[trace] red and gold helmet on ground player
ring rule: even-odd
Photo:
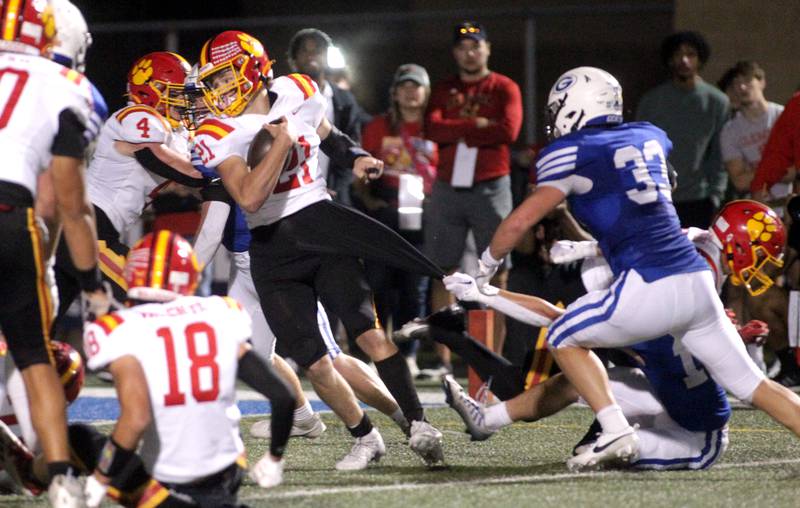
[[[782,257],[786,238],[786,232],[781,220],[772,209],[761,203],[750,200],[738,200],[729,203],[721,209],[710,228],[714,239],[723,250],[723,262],[731,270],[731,281],[736,285],[744,285],[748,292],[754,296],[762,294],[774,284],[772,277],[766,271],[770,269],[770,265],[776,269],[783,267]]]
[[[193,295],[199,281],[201,268],[190,243],[178,234],[167,230],[160,230],[149,234],[138,241],[128,254],[124,274],[128,287],[127,296],[134,300],[163,302],[172,300],[180,296]]]
[[[250,101],[263,87],[265,79],[271,76],[272,62],[260,41],[248,34],[240,31],[225,31],[210,39],[203,45],[199,59],[199,78],[204,84],[207,104],[215,115],[237,116],[242,113]]]

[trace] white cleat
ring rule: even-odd
[[[459,383],[454,379],[452,375],[442,376],[442,386],[446,396],[446,403],[457,412],[467,426],[467,431],[470,435],[472,441],[482,441],[487,439],[495,433],[485,426],[484,411],[484,405],[471,398],[463,389]]]
[[[272,488],[277,486],[282,483],[285,460],[281,459],[276,462],[268,452],[254,465],[249,474],[250,478],[262,488]]]
[[[66,475],[56,475],[53,479],[48,490],[48,495],[51,506],[55,508],[82,508],[86,506],[83,488],[77,477]]]
[[[413,421],[411,424],[409,443],[410,448],[422,458],[429,467],[444,465],[444,456],[442,448],[442,433],[426,421]]]
[[[290,433],[290,437],[303,437],[309,439],[314,439],[322,435],[326,431],[326,426],[317,413],[314,413],[313,417],[303,421],[299,421],[295,420]],[[250,429],[250,435],[256,438],[267,439],[271,438],[271,419],[265,419],[255,422]]]
[[[639,456],[639,439],[636,433],[636,427],[629,427],[625,430],[616,434],[601,433],[593,446],[567,460],[567,466],[570,472],[580,472],[597,470],[606,465],[618,466],[631,463],[637,460]]]
[[[386,453],[385,445],[382,437],[377,428],[373,428],[367,435],[357,439],[350,452],[337,462],[335,468],[341,471],[350,471],[361,470],[366,469],[370,462],[378,462]]]

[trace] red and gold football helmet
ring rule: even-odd
[[[67,343],[54,340],[49,343],[54,356],[57,371],[64,389],[65,395],[68,403],[73,402],[77,397],[84,383],[85,371],[83,360],[78,352],[71,346]]]
[[[260,41],[250,35],[240,31],[225,31],[207,41],[203,46],[199,60],[199,77],[205,87],[206,101],[208,106],[215,115],[237,116],[242,113],[253,96],[257,94],[264,85],[265,78],[270,77],[273,61],[269,60],[267,53]]]
[[[750,200],[738,200],[729,203],[722,208],[710,227],[714,237],[723,251],[724,262],[731,272],[731,280],[734,285],[743,285],[752,296],[761,295],[775,283],[766,271],[770,265],[780,269],[783,265],[782,257],[786,236],[785,229],[781,220],[772,209],[758,202]]]
[[[176,233],[164,229],[148,234],[138,241],[128,254],[124,274],[128,287],[127,295],[130,299],[146,301],[170,301],[180,296],[193,295],[200,278],[201,267],[189,242]]]
[[[57,31],[52,7],[48,0],[28,1],[0,0],[0,51],[8,51],[28,54],[49,56]]]
[[[149,106],[155,109],[166,118],[173,128],[177,128],[180,124],[182,115],[187,106],[187,102],[184,92],[184,82],[190,71],[191,67],[185,59],[176,53],[162,51],[150,53],[138,59],[132,67],[127,76],[127,95],[132,102]]]

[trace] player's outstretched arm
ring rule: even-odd
[[[563,310],[537,297],[501,290],[489,285],[479,286],[471,276],[463,273],[456,272],[443,279],[446,289],[452,293],[457,299],[464,301],[475,301],[486,305],[502,313],[519,321],[539,327],[544,326],[549,326],[551,322],[562,314]]]
[[[260,162],[254,167],[249,169],[245,160],[236,156],[230,156],[216,167],[226,189],[238,205],[248,212],[253,213],[257,211],[271,194],[277,184],[289,151],[297,139],[296,133],[290,126],[286,118],[282,117],[278,123],[265,124],[263,128],[269,132],[273,139],[271,146]]]
[[[198,260],[202,266],[206,266],[213,258],[222,240],[226,223],[232,207],[227,202],[212,200],[210,201],[204,201],[201,208],[201,219],[196,233],[193,247]]]
[[[320,149],[340,167],[352,168],[354,175],[358,178],[376,179],[381,176],[384,165],[383,161],[373,157],[356,142],[329,122],[326,118],[323,118],[317,130],[321,140]]]

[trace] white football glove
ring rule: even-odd
[[[85,501],[88,508],[95,508],[99,507],[103,499],[105,498],[107,490],[107,486],[103,484],[96,478],[94,474],[90,474],[86,479],[84,490]]]
[[[81,315],[85,322],[91,322],[108,313],[117,308],[121,307],[119,303],[114,300],[112,291],[109,282],[103,280],[102,288],[92,292],[81,291]]]
[[[475,278],[478,287],[488,285],[502,263],[502,260],[496,260],[491,254],[490,249],[488,246],[485,251],[481,255],[479,262],[479,271]]]
[[[590,257],[598,257],[598,245],[596,241],[577,241],[561,240],[554,243],[549,252],[551,261],[556,264],[564,264]]]
[[[249,475],[251,479],[263,488],[272,488],[282,483],[282,478],[285,460],[283,459],[277,461],[273,460],[272,456],[267,452],[253,467],[250,471]]]
[[[474,278],[467,274],[459,272],[456,272],[451,275],[444,277],[443,282],[446,289],[454,295],[457,299],[462,301],[477,302],[481,300],[481,293]]]

